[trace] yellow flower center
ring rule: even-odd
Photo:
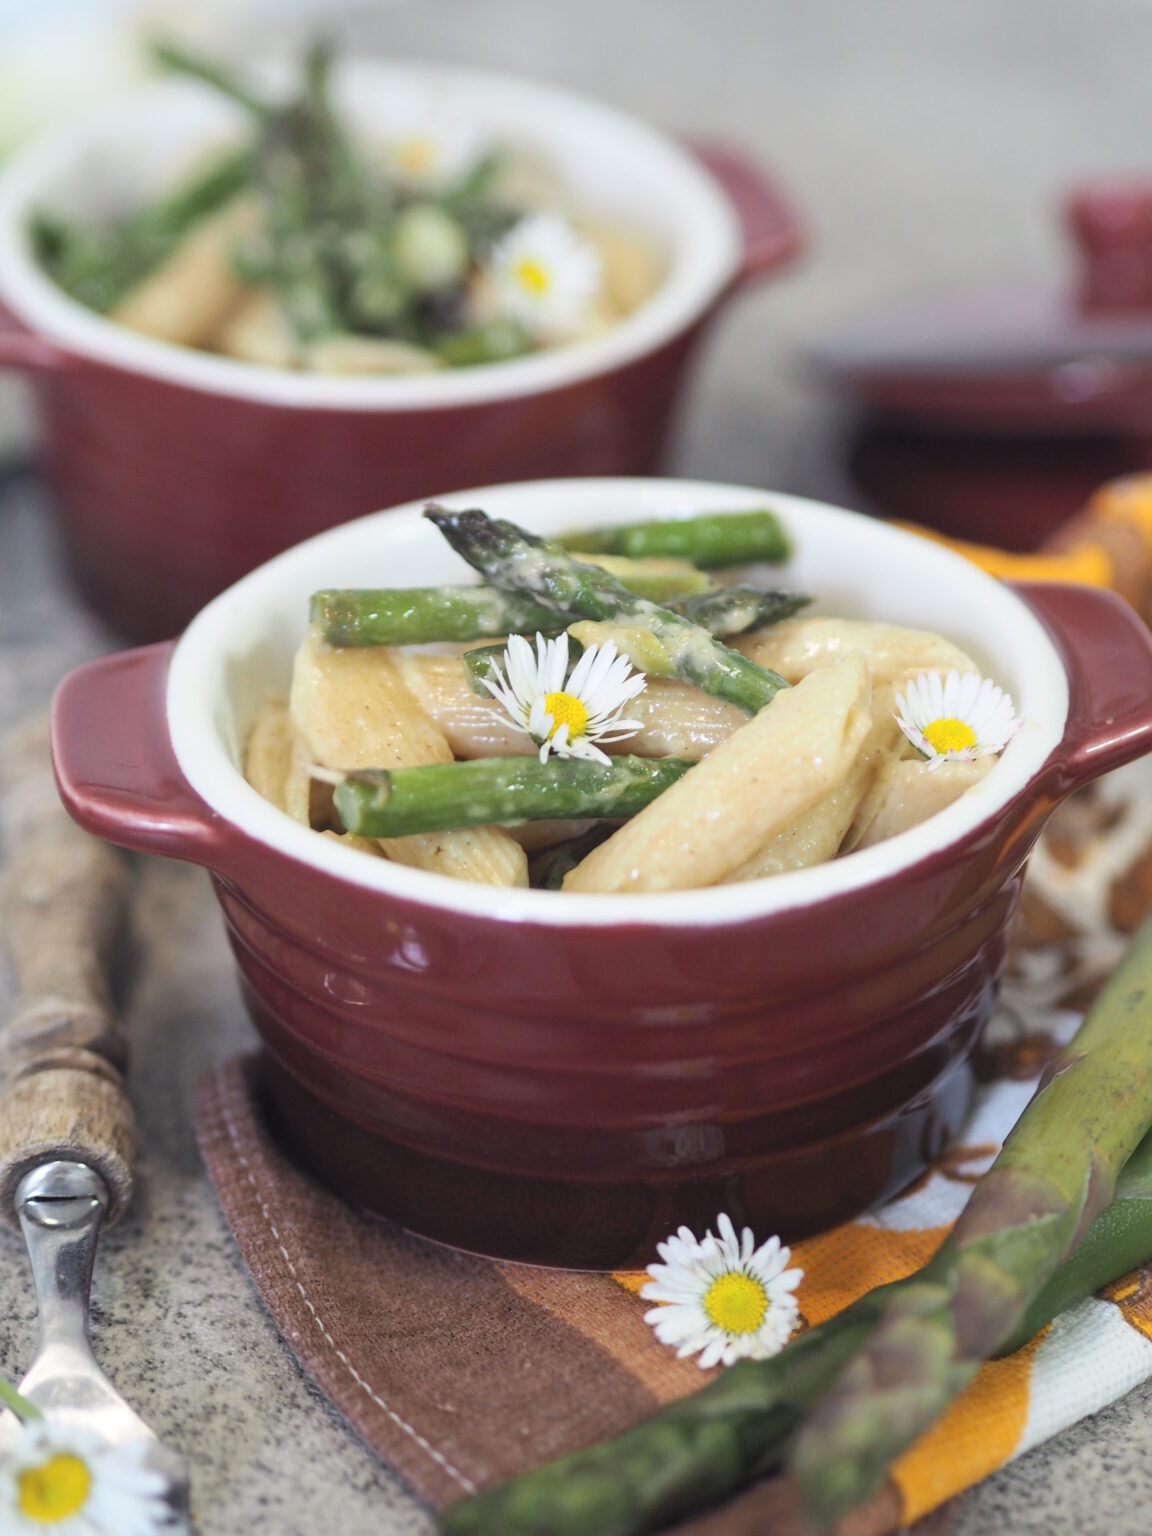
[[[524,258],[515,266],[515,276],[522,287],[537,297],[546,293],[551,285],[551,277],[546,267],[540,262],[531,258]]]
[[[762,1324],[767,1313],[769,1302],[765,1288],[760,1281],[742,1272],[729,1271],[714,1279],[703,1298],[703,1307],[713,1324],[727,1334],[747,1334],[756,1332]]]
[[[92,1480],[88,1466],[79,1457],[61,1452],[40,1465],[21,1472],[17,1479],[18,1507],[21,1513],[31,1521],[50,1526],[67,1520],[79,1512],[87,1502]]]
[[[401,165],[410,175],[417,176],[425,174],[431,167],[435,157],[434,146],[427,138],[413,137],[404,141],[399,147],[398,158]]]
[[[575,695],[563,691],[549,692],[545,698],[545,711],[552,716],[553,723],[548,735],[550,740],[563,724],[567,724],[569,728],[568,740],[575,739],[585,732],[588,721],[588,712],[583,702]]]
[[[957,751],[974,747],[977,743],[977,737],[969,724],[957,718],[947,717],[933,721],[925,728],[923,733],[925,738],[938,754],[943,755],[951,751]]]

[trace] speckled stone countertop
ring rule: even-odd
[[[1149,0],[969,0],[710,0],[484,0],[365,4],[324,6],[326,25],[345,13],[348,39],[403,55],[471,61],[540,76],[595,94],[668,126],[735,140],[778,168],[812,223],[813,249],[803,268],[734,307],[708,345],[684,411],[670,470],[851,500],[838,468],[839,422],[788,363],[799,347],[840,316],[890,295],[953,280],[1053,271],[1060,254],[1050,211],[1059,188],[1088,171],[1152,168],[1143,113],[1152,40]],[[126,1397],[189,1458],[201,1536],[262,1532],[283,1536],[425,1536],[434,1522],[350,1433],[302,1377],[256,1297],[200,1165],[188,1113],[191,1088],[208,1065],[252,1043],[205,875],[189,868],[141,859],[136,921],[139,962],[128,1010],[134,1050],[131,1083],[144,1139],[139,1194],[132,1216],[101,1243],[94,1297],[94,1335],[101,1360]],[[1152,1500],[1152,1384],[1032,1453],[932,1519],[955,1536],[1034,1532],[1114,1536],[1147,1531]],[[44,705],[69,666],[117,643],[82,612],[66,586],[45,495],[31,470],[0,468],[0,727]],[[0,1362],[19,1372],[34,1346],[34,1309],[19,1243],[0,1232]],[[9,392],[0,405],[9,426],[17,408]]]

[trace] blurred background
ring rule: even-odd
[[[1016,284],[1022,291],[1064,284],[1073,262],[1058,210],[1065,189],[1088,178],[1152,171],[1142,111],[1152,44],[1152,5],[1142,0],[874,0],[624,0],[371,0],[200,0],[193,6],[120,0],[0,0],[0,153],[46,123],[120,90],[144,69],[139,43],[149,33],[170,32],[234,59],[293,53],[319,28],[352,51],[474,63],[543,79],[586,92],[668,128],[734,142],[776,172],[808,223],[809,247],[799,265],[726,311],[699,363],[668,466],[671,471],[810,492],[858,505],[882,501],[893,483],[895,510],[914,516],[917,497],[949,494],[984,449],[945,452],[941,466],[916,442],[881,440],[879,474],[865,454],[863,475],[849,474],[852,422],[801,364],[811,346],[897,301],[988,281]],[[1074,478],[1126,467],[1143,449],[1106,444]],[[11,457],[19,420],[11,383],[4,387],[1,433]],[[1053,461],[1040,444],[1040,477]]]
[[[804,219],[809,243],[800,260],[726,308],[698,356],[664,466],[671,473],[765,486],[937,522],[941,507],[989,506],[1010,543],[1023,496],[1070,511],[1093,482],[1152,459],[1139,411],[1115,431],[1073,432],[1062,422],[1028,438],[968,426],[867,420],[816,376],[808,359],[863,320],[877,328],[917,297],[942,314],[945,292],[1001,282],[1017,296],[1051,295],[1054,332],[1077,279],[1059,208],[1068,188],[1087,179],[1152,175],[1147,112],[1152,0],[570,0],[216,0],[145,4],[135,0],[0,0],[0,159],[46,127],[127,89],[144,71],[142,41],[159,30],[228,58],[291,57],[320,29],[353,54],[466,62],[569,86],[671,130],[734,144],[775,174]],[[148,966],[139,990],[136,1071],[149,1165],[141,1223],[109,1241],[104,1356],[118,1385],[186,1446],[196,1465],[207,1536],[271,1527],[287,1536],[338,1528],[344,1536],[423,1535],[430,1528],[406,1493],[310,1394],[251,1295],[198,1160],[185,1106],[190,1086],[209,1064],[249,1041],[200,872],[152,861],[140,921]],[[122,640],[87,614],[64,579],[48,497],[32,465],[32,424],[20,386],[0,375],[0,726],[43,705],[68,667]],[[1152,1391],[1147,1387],[981,1486],[953,1524],[953,1536],[1007,1530],[1121,1532],[1147,1500]],[[25,1347],[32,1324],[22,1262],[12,1249],[0,1257],[0,1280],[20,1302],[0,1324],[7,1359]],[[1148,321],[1134,310],[1108,332],[1138,349]],[[189,1424],[185,1400],[211,1379],[211,1407]],[[984,316],[977,334],[995,357],[995,322]]]

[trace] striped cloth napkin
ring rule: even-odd
[[[295,1168],[279,1151],[260,1118],[256,1064],[237,1059],[216,1069],[198,1089],[197,1124],[205,1162],[254,1282],[304,1369],[359,1433],[424,1498],[437,1508],[577,1447],[616,1433],[710,1379],[692,1360],[679,1361],[644,1322],[643,1274],[584,1274],[489,1261],[432,1245],[351,1208]],[[1111,1402],[1152,1374],[1152,1266],[1075,1307],[1017,1354],[985,1365],[953,1409],[898,1463],[867,1527],[872,1533],[909,1524],[1053,1434]],[[1026,1014],[1011,997],[986,1034],[979,1061],[986,1081],[960,1144],[951,1147],[917,1186],[879,1212],[794,1247],[794,1259],[806,1272],[798,1294],[804,1321],[819,1324],[872,1286],[899,1278],[923,1264],[938,1246],[1033,1092],[1040,1069],[1070,1036],[1077,1019],[1069,1013]],[[677,1530],[704,1532],[762,1529],[758,1522],[717,1524],[714,1516]]]

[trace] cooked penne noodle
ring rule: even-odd
[[[300,349],[285,312],[275,294],[270,289],[258,288],[250,291],[212,339],[213,349],[239,360],[262,366],[289,368],[299,366]]]
[[[811,809],[768,841],[758,852],[724,878],[723,884],[768,876],[828,861],[837,856],[867,794],[904,738],[890,708],[891,688],[884,685],[873,691],[871,705],[872,724],[846,777]]]
[[[856,650],[865,653],[875,683],[890,681],[900,682],[921,671],[955,669],[962,673],[979,671],[974,661],[951,642],[932,632],[878,622],[816,616],[788,618],[770,628],[737,638],[730,643],[746,657],[794,682]]]
[[[564,891],[637,892],[684,889],[715,884],[747,860],[749,846],[759,848],[794,823],[847,777],[871,726],[869,671],[863,656],[856,654],[816,671],[776,698],[579,864],[564,880]]]
[[[538,750],[526,734],[516,730],[498,704],[473,692],[458,656],[397,651],[392,654],[399,674],[442,733],[456,757],[527,756]],[[735,707],[713,698],[691,685],[674,680],[650,679],[643,693],[629,703],[628,715],[642,723],[639,733],[606,745],[606,751],[652,757],[673,756],[699,759],[746,722],[747,717]]]
[[[286,704],[281,700],[273,699],[268,701],[258,713],[248,736],[245,750],[244,771],[247,781],[265,798],[282,810],[286,809],[286,783],[292,764],[295,729]]]
[[[595,245],[602,261],[602,281],[607,296],[620,314],[629,314],[654,293],[663,278],[662,266],[653,247],[647,242],[630,233],[598,222],[580,221],[578,225],[584,235]]]
[[[401,677],[392,652],[384,648],[332,649],[305,642],[296,655],[290,703],[292,715],[315,761],[329,768],[344,771],[452,762],[453,754],[444,736],[423,711]],[[497,828],[483,827],[423,834],[381,841],[382,850],[395,861],[480,882],[505,885],[527,885],[527,855],[508,834]]]
[[[971,761],[945,762],[934,768],[925,760],[918,758],[892,763],[886,771],[883,796],[873,818],[855,846],[859,848],[869,847],[905,831],[944,809],[982,781],[992,766],[993,758],[984,757]]]
[[[533,853],[582,836],[595,826],[608,824],[586,819],[555,819],[527,822],[505,829],[527,853]]]
[[[163,341],[190,346],[202,345],[218,331],[245,296],[245,284],[236,276],[229,257],[237,241],[251,235],[259,226],[262,216],[259,201],[251,195],[235,197],[216,213],[201,221],[169,256],[109,311],[109,318],[133,330]]]

